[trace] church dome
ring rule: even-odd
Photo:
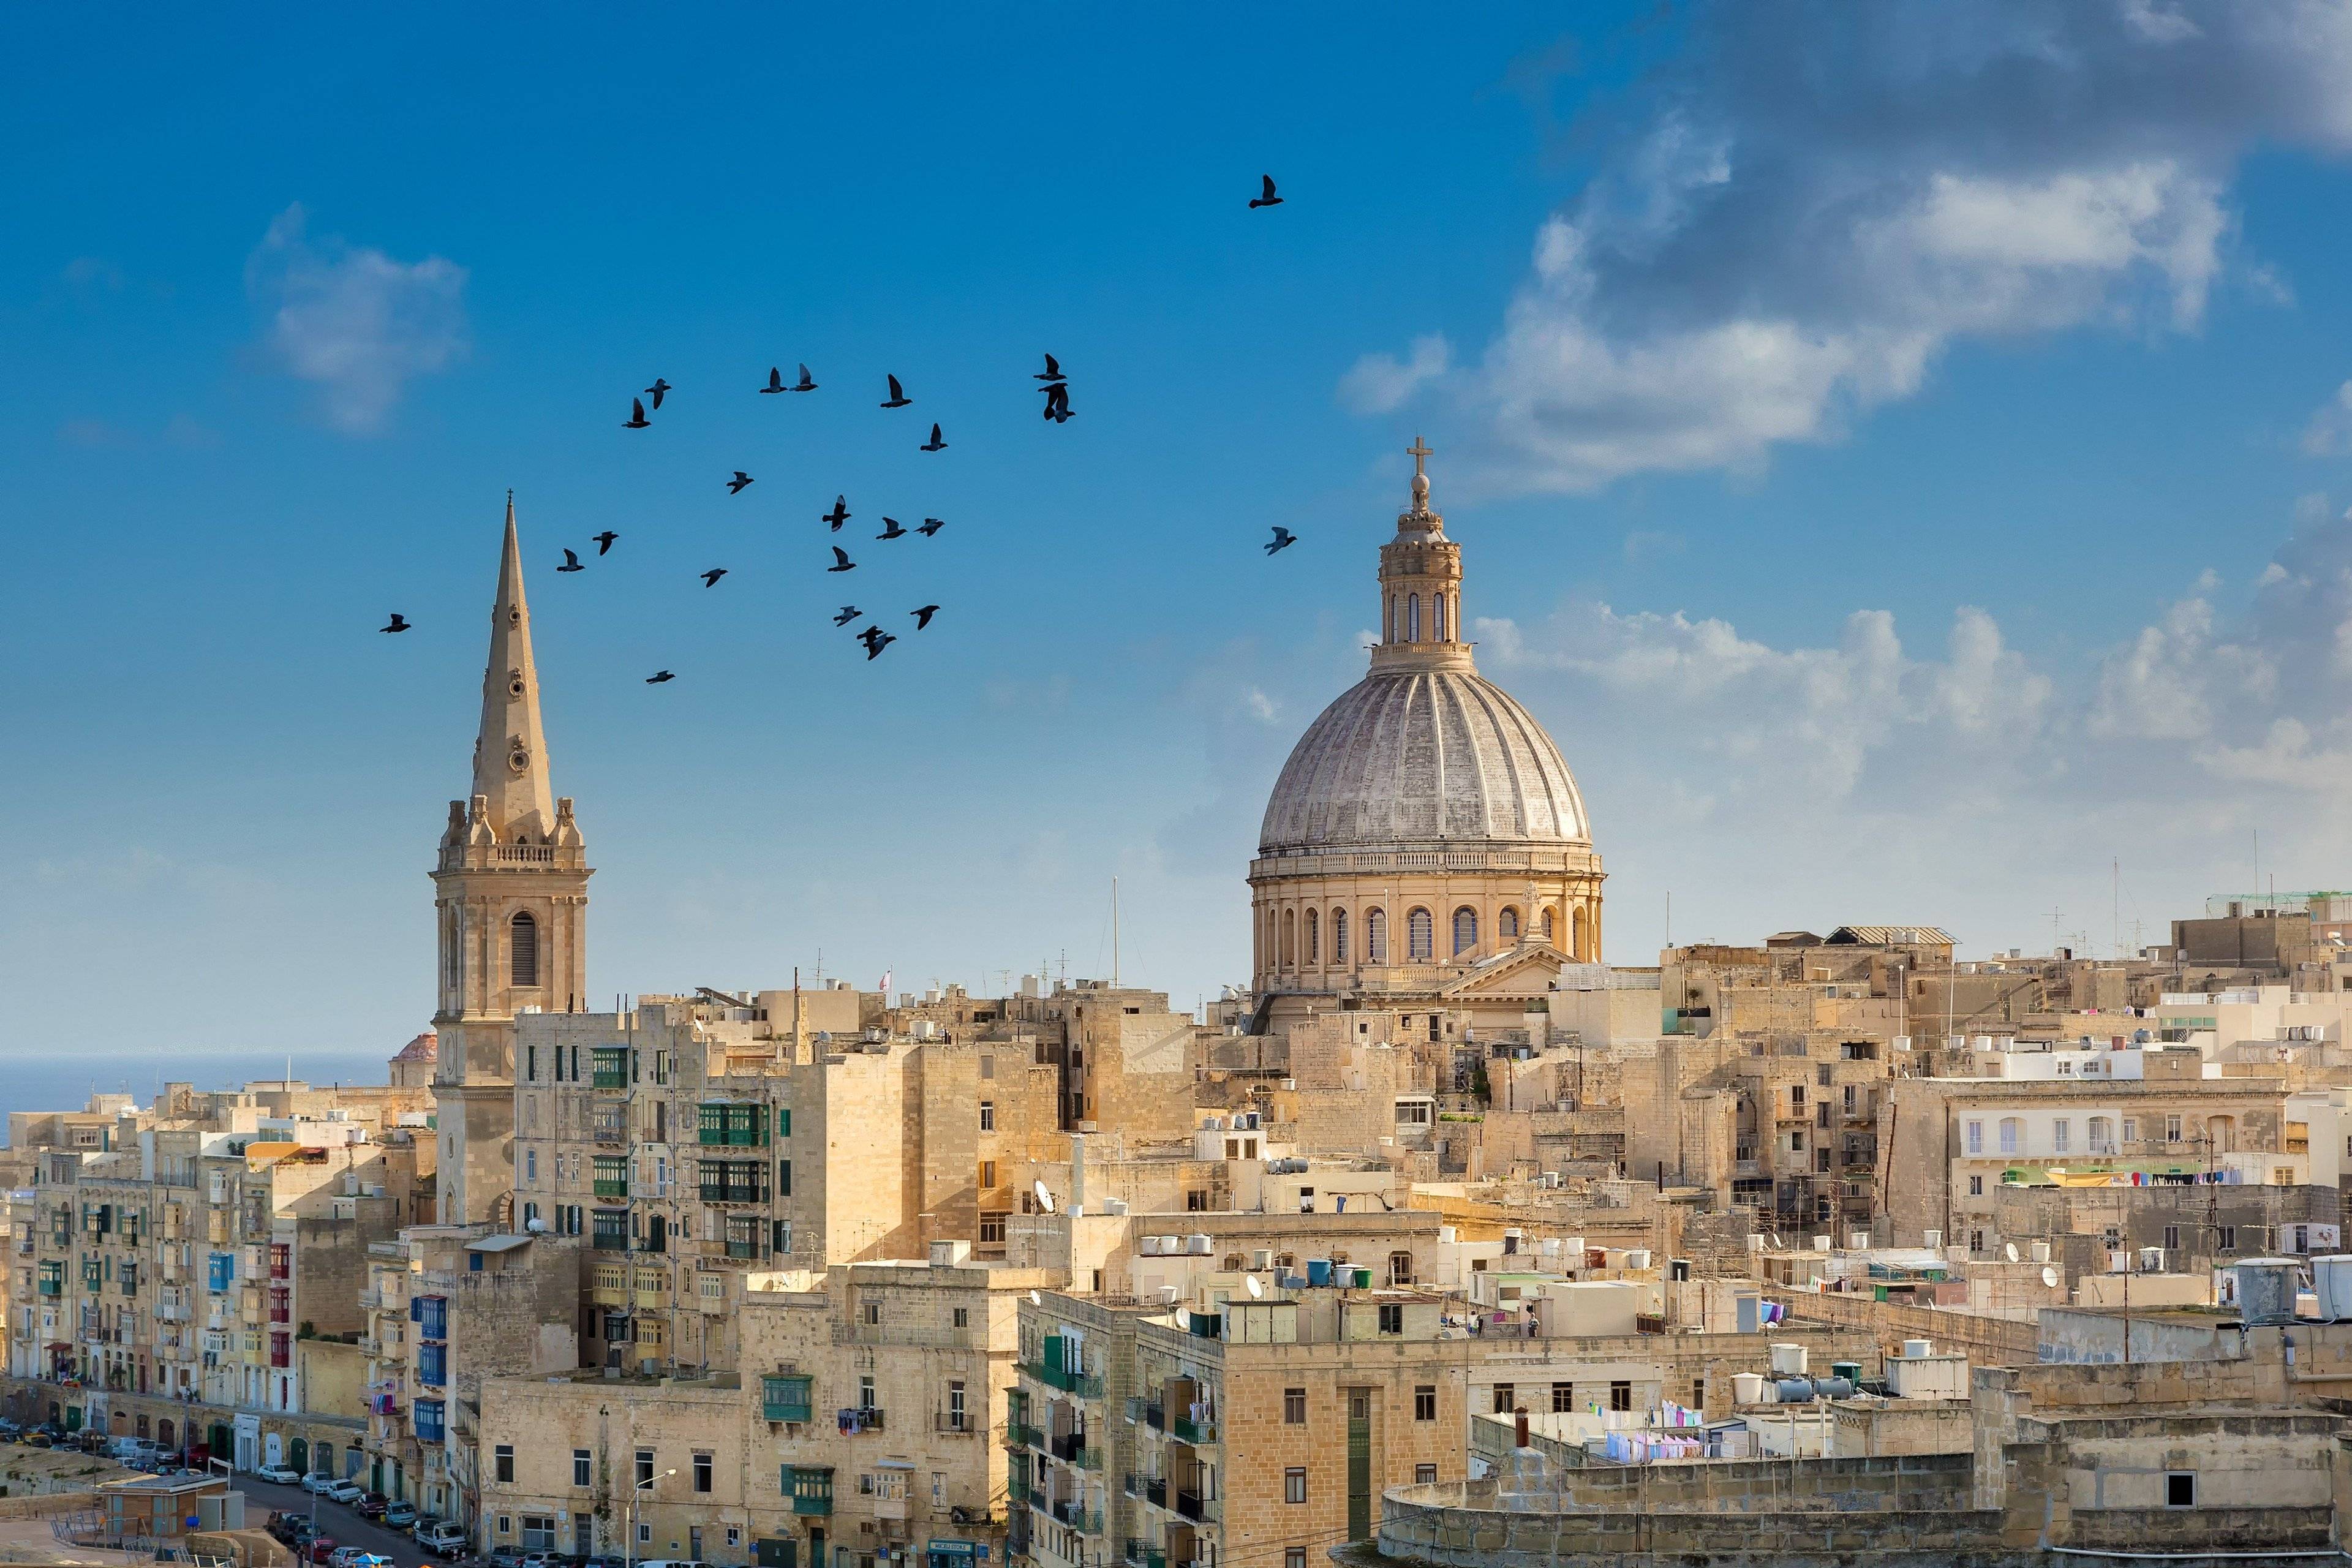
[[[1587,846],[1591,832],[1580,793],[1559,749],[1540,725],[1513,699],[1473,670],[1456,668],[1378,669],[1330,704],[1297,742],[1271,795],[1261,829],[1260,856],[1357,848],[1436,847],[1438,842]]]

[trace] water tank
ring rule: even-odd
[[[1308,1285],[1313,1288],[1325,1288],[1332,1284],[1332,1265],[1328,1258],[1309,1258],[1307,1264],[1307,1277]]]
[[[1193,1256],[1212,1256],[1213,1243],[1210,1236],[1203,1234],[1192,1234],[1187,1239],[1187,1251]]]
[[[1273,1251],[1269,1248],[1255,1248],[1251,1251],[1251,1267],[1254,1271],[1264,1271],[1273,1268]]]
[[[1649,1249],[1642,1248],[1627,1249],[1624,1258],[1624,1267],[1630,1269],[1645,1269],[1651,1267],[1652,1255]]]
[[[1844,1381],[1858,1386],[1861,1377],[1861,1363],[1840,1361],[1832,1363],[1832,1378]]]
[[[1183,1247],[1180,1237],[1172,1235],[1161,1235],[1157,1238],[1160,1253],[1166,1256],[1177,1256],[1182,1253]]]
[[[1766,1380],[1762,1375],[1754,1373],[1737,1373],[1733,1377],[1735,1403],[1743,1405],[1765,1403]]]
[[[1352,1283],[1354,1288],[1361,1289],[1370,1289],[1372,1284],[1372,1271],[1368,1268],[1357,1268],[1352,1270]]]
[[[1907,1339],[1903,1342],[1903,1356],[1907,1359],[1926,1359],[1933,1354],[1931,1341],[1924,1339]]]
[[[1832,1238],[1825,1235],[1819,1235],[1812,1237],[1813,1247],[1816,1251],[1825,1253],[1832,1250]]]
[[[1853,1397],[1856,1391],[1856,1383],[1835,1375],[1813,1380],[1812,1386],[1814,1395],[1820,1398],[1841,1399]]]
[[[1145,1256],[1160,1256],[1161,1252],[1159,1236],[1146,1234],[1139,1238],[1139,1252]]]
[[[2329,1321],[2352,1320],[2352,1255],[2330,1255],[2313,1258],[2312,1262],[2319,1317]]]
[[[1803,1345],[1783,1342],[1772,1343],[1769,1348],[1769,1367],[1775,1377],[1793,1377],[1804,1375],[1808,1367],[1808,1349]]]
[[[1813,1397],[1814,1386],[1812,1380],[1802,1377],[1790,1377],[1777,1380],[1775,1385],[1777,1400],[1780,1403],[1806,1403]]]
[[[2296,1267],[2294,1260],[2283,1258],[2245,1259],[2229,1267],[2238,1281],[2238,1304],[2242,1321],[2249,1325],[2292,1323],[2295,1318]]]
[[[2031,1243],[2029,1255],[2032,1261],[2037,1264],[2048,1264],[2052,1258],[2052,1244],[2046,1240],[2037,1240]]]

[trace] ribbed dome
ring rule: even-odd
[[[1589,823],[1576,785],[1555,743],[1530,715],[1501,689],[1466,668],[1376,671],[1329,705],[1298,741],[1273,791],[1262,826],[1260,854],[1357,847],[1423,847],[1438,840],[1590,845]]]

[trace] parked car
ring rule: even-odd
[[[359,1551],[345,1563],[345,1568],[394,1568],[394,1560],[387,1555]]]
[[[257,1479],[275,1484],[289,1485],[300,1483],[303,1478],[299,1473],[287,1467],[280,1465],[262,1468],[255,1472]]]
[[[419,1517],[414,1504],[405,1500],[394,1500],[387,1503],[382,1516],[382,1521],[387,1528],[406,1529],[413,1525]]]
[[[311,1472],[302,1477],[300,1484],[305,1490],[317,1495],[325,1495],[341,1483],[332,1476],[325,1472]]]
[[[332,1483],[320,1494],[338,1503],[353,1504],[367,1495],[365,1488],[356,1481],[348,1479]]]
[[[321,1534],[310,1540],[302,1554],[308,1562],[317,1564],[324,1564],[330,1562],[339,1544],[334,1538]]]
[[[53,1447],[53,1438],[47,1432],[35,1432],[22,1439],[26,1445],[39,1448],[49,1448]]]
[[[329,1568],[351,1568],[354,1561],[370,1555],[364,1548],[354,1545],[344,1545],[337,1548],[329,1558]]]
[[[383,1493],[373,1491],[364,1491],[353,1503],[354,1510],[361,1517],[370,1519],[381,1519],[386,1510],[390,1500]]]
[[[435,1521],[429,1526],[421,1520],[412,1534],[425,1550],[444,1558],[453,1557],[465,1553],[469,1544],[467,1532],[463,1527],[453,1522]]]

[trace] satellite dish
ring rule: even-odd
[[[1055,1213],[1055,1201],[1051,1193],[1041,1180],[1033,1181],[1034,1194],[1043,1212],[1048,1215]]]
[[[1264,1285],[1256,1276],[1245,1276],[1245,1287],[1250,1297],[1255,1300],[1262,1298],[1265,1292]]]
[[[2060,1276],[2054,1267],[2044,1267],[2041,1272],[2041,1279],[2045,1287],[2055,1288],[2060,1284]]]
[[[1034,1289],[1028,1292],[1029,1302],[1034,1306],[1042,1306],[1042,1294],[1037,1290]]]
[[[2003,1252],[2006,1261],[2013,1263],[2019,1260],[2019,1254],[2015,1243],[2004,1243]]]

